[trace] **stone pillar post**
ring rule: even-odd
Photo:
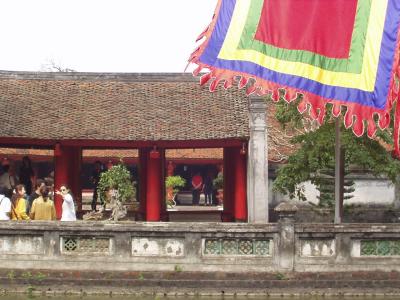
[[[248,149],[248,170],[247,174],[248,212],[248,223],[268,223],[268,171],[267,148],[266,115],[266,104],[264,99],[260,98],[250,98],[249,112],[250,128],[250,137]]]
[[[286,271],[294,271],[295,244],[295,230],[294,225],[295,221],[294,217],[298,209],[294,204],[286,202],[281,202],[275,209],[279,217],[278,221],[279,233],[278,247],[279,251],[279,267]]]

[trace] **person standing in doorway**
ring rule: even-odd
[[[22,164],[19,169],[18,174],[19,179],[19,183],[23,184],[25,187],[27,195],[30,195],[32,192],[32,183],[34,179],[35,174],[33,170],[31,161],[29,157],[25,155],[22,159]]]
[[[92,200],[91,207],[92,211],[96,211],[97,202],[98,198],[98,186],[100,179],[102,171],[103,173],[102,165],[100,161],[96,161],[94,165],[94,169],[92,173],[91,179],[94,187]]]
[[[203,190],[205,198],[205,205],[208,206],[212,206],[213,184],[212,178],[211,177],[209,173],[204,180]]]
[[[1,165],[2,167],[2,173],[0,176],[0,188],[3,188],[9,190],[6,192],[9,192],[13,190],[16,184],[16,181],[13,175],[10,174],[10,163],[8,159],[6,158],[5,157],[2,161]]]
[[[200,195],[201,189],[202,191],[203,181],[201,175],[198,173],[192,177],[191,185],[192,183],[192,205],[199,205]]]

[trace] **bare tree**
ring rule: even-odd
[[[68,68],[65,68],[60,65],[60,63],[57,64],[54,60],[55,59],[49,59],[46,63],[42,64],[41,67],[40,71],[43,72],[77,72],[76,70]]]

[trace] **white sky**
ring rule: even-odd
[[[217,0],[0,0],[0,70],[41,71],[51,61],[65,68],[69,68],[82,72],[183,72],[189,55],[196,47],[195,40],[211,21]]]

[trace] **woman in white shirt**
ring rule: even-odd
[[[59,191],[56,191],[56,194],[61,195],[63,199],[61,221],[74,221],[76,220],[75,207],[73,199],[69,189],[66,185],[62,185]]]
[[[5,190],[4,188],[0,188],[0,220],[10,220],[11,210],[11,202],[9,198],[5,196]]]

